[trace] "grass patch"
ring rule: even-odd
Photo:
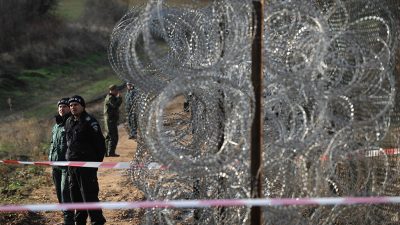
[[[3,174],[2,178],[3,178],[0,182],[0,201],[4,203],[10,203],[19,202],[28,196],[32,190],[34,188],[44,184],[51,184],[50,178],[45,172],[45,167],[29,166],[8,166],[0,165],[0,170]]]
[[[109,64],[106,53],[88,55],[79,59],[72,60],[68,63],[61,65],[57,65],[35,69],[25,70],[16,77],[24,83],[24,87],[15,87],[6,93],[0,94],[0,100],[4,99],[1,104],[4,106],[0,112],[0,116],[13,115],[15,111],[24,112],[24,116],[29,117],[47,118],[56,113],[55,103],[62,97],[67,97],[76,94],[82,95],[87,101],[98,95],[101,95],[107,92],[107,88],[111,83],[120,84],[122,82],[113,71]],[[10,95],[14,111],[10,113],[6,100]]]
[[[108,87],[112,84],[120,85],[122,82],[119,78],[115,76],[116,77],[108,77],[102,80],[97,81],[91,84],[81,92],[83,96],[87,96],[88,101],[89,100],[94,98],[98,96],[99,93],[104,93],[105,95],[108,91]]]
[[[56,103],[50,104],[52,103],[43,103],[45,104],[41,104],[40,107],[33,107],[32,110],[26,111],[24,115],[29,118],[37,116],[45,117],[49,118],[57,114],[57,112]]]
[[[82,83],[76,87],[73,91],[69,90],[67,94],[61,95],[56,98],[51,98],[54,100],[48,101],[44,101],[36,105],[31,107],[30,111],[25,111],[24,115],[29,118],[34,117],[38,117],[47,118],[51,117],[56,114],[57,110],[55,105],[59,98],[64,97],[69,97],[73,95],[78,95],[82,96],[87,103],[93,100],[97,100],[101,96],[107,93],[108,87],[111,84],[121,84],[122,82],[118,77],[114,76],[106,76],[100,80],[78,80]]]
[[[87,1],[83,0],[60,0],[59,5],[56,11],[56,15],[57,15],[64,19],[68,21],[73,22],[79,19],[83,12],[85,3]]]
[[[76,72],[75,69],[83,67],[98,66],[99,63],[103,64],[104,59],[105,61],[106,54],[101,53],[99,54],[92,54],[82,58],[73,60],[68,63],[61,65],[56,65],[35,69],[25,70],[20,74],[20,79],[24,79],[27,81],[36,81],[31,79],[37,79],[44,78],[48,80],[53,80],[61,76],[64,76]]]
[[[91,80],[93,79],[83,80],[84,79],[79,80],[80,84],[75,86],[74,90],[72,85],[68,90],[63,92],[67,94],[60,95],[56,98],[53,97],[51,101],[47,100],[40,103],[34,106],[32,106],[30,110],[25,112],[24,115],[27,117],[37,117],[39,116],[43,118],[48,118],[56,114],[57,110],[55,105],[59,98],[64,97],[69,97],[73,95],[80,95],[88,102],[97,98],[102,95],[107,93],[108,87],[111,84],[119,84],[123,82],[116,76],[103,76],[103,78],[99,80]],[[106,72],[111,72],[110,70]]]

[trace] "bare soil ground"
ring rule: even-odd
[[[98,172],[98,179],[100,190],[99,197],[101,202],[135,201],[139,201],[143,199],[143,196],[140,190],[133,186],[130,180],[128,171],[119,169],[107,169],[101,168]],[[127,133],[123,125],[119,125],[119,140],[116,152],[121,157],[106,157],[103,162],[128,162],[133,159],[136,148],[136,141],[128,139]],[[102,210],[108,225],[135,225],[140,224],[140,216],[139,210]],[[44,186],[33,191],[28,201],[33,204],[57,203],[57,200],[54,186]],[[37,213],[32,213],[31,218],[35,220],[35,224],[53,225],[54,224],[62,224],[63,221],[61,212],[41,212]],[[47,168],[46,171],[50,177],[51,175],[51,168]],[[33,224],[32,221],[27,221],[26,225]],[[89,224],[90,220],[89,218],[87,224]]]

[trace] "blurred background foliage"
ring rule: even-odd
[[[116,0],[14,0],[12,1],[0,1],[0,116],[7,115],[10,110],[10,100],[13,109],[18,111],[36,105],[37,101],[32,101],[32,96],[41,102],[40,95],[54,96],[53,101],[69,92],[69,80],[74,80],[70,83],[74,88],[87,85],[87,80],[91,81],[105,78],[111,74],[115,77],[109,66],[106,51],[111,30],[117,21],[121,18],[128,8],[128,1]],[[59,94],[53,93],[59,90]]]

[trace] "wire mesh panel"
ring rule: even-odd
[[[398,85],[397,66],[400,8],[399,1],[351,0],[269,0],[264,3],[263,93],[264,137],[263,149],[262,182],[264,197],[275,198],[368,196],[400,196],[397,146],[399,130]],[[250,132],[254,108],[254,95],[250,77],[251,71],[251,45],[255,27],[252,1],[234,0],[163,0],[149,0],[133,7],[114,28],[109,48],[110,63],[121,78],[134,83],[140,91],[136,101],[139,125],[138,148],[132,164],[131,176],[134,184],[143,191],[146,198],[155,200],[246,198],[250,197]],[[399,224],[397,205],[367,205],[339,206],[311,206],[264,207],[264,224]],[[202,209],[154,209],[146,211],[142,222],[148,224],[249,224],[249,207],[217,207]]]

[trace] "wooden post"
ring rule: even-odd
[[[251,130],[251,192],[252,198],[263,198],[262,189],[262,176],[261,171],[263,144],[263,123],[262,102],[263,98],[262,93],[263,87],[262,83],[263,79],[263,65],[262,60],[263,38],[263,12],[264,0],[253,1],[254,11],[254,17],[253,21],[256,26],[252,47],[252,83],[254,88],[255,100],[255,108],[254,119]],[[261,225],[262,221],[262,207],[258,206],[251,208],[251,225]]]

